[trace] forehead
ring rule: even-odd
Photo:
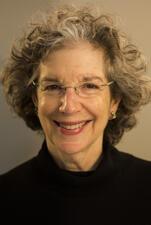
[[[89,79],[89,80],[95,78],[95,79],[106,80],[105,71],[104,58],[104,54],[103,50],[94,48],[91,44],[87,43],[80,43],[75,46],[69,47],[64,48],[53,52],[49,54],[45,61],[40,64],[40,71],[39,69],[40,75],[40,80],[43,79],[47,78],[56,79],[62,81],[68,81],[72,82],[80,80]]]

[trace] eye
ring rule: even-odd
[[[99,86],[97,84],[93,83],[84,83],[82,86],[83,88],[88,89],[99,89]]]
[[[49,85],[45,85],[43,88],[43,90],[48,91],[58,91],[62,89],[62,86],[58,84],[47,84]]]

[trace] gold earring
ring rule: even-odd
[[[116,117],[116,112],[111,112],[111,119],[116,119],[117,115]]]

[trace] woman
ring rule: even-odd
[[[43,21],[32,24],[30,30],[12,50],[9,63],[4,70],[2,82],[7,100],[17,114],[26,122],[27,126],[34,130],[42,131],[44,135],[44,142],[39,153],[36,157],[1,176],[1,197],[3,214],[7,211],[7,215],[16,216],[32,216],[36,218],[43,217],[53,224],[79,225],[106,224],[139,224],[146,225],[150,224],[149,212],[151,208],[147,205],[151,200],[151,162],[139,159],[129,154],[118,151],[114,146],[119,142],[125,131],[132,129],[136,123],[136,114],[142,106],[151,101],[151,80],[145,75],[146,65],[139,50],[115,26],[111,18],[105,15],[97,15],[87,8],[74,8],[66,7],[47,15]]]

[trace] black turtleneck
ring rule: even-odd
[[[95,170],[86,172],[73,172],[64,170],[59,168],[49,153],[45,142],[44,142],[40,151],[37,156],[3,175],[1,175],[0,180],[1,210],[2,215],[7,215],[8,217],[17,218],[22,217],[27,218],[32,217],[36,221],[42,217],[44,224],[73,225],[120,225],[151,225],[150,213],[151,209],[151,162],[139,159],[129,154],[118,151],[117,149],[107,144],[104,144],[103,151],[103,156],[99,164]]]

